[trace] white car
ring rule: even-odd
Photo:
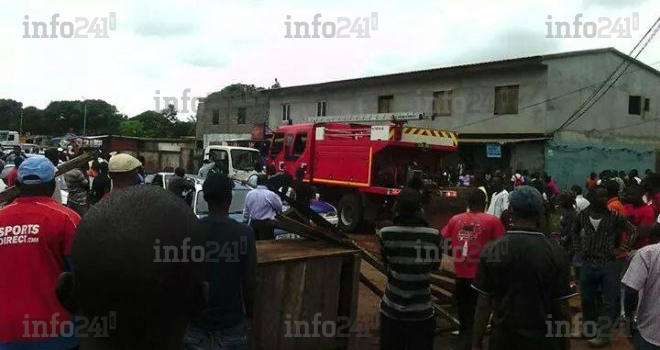
[[[232,202],[229,211],[229,217],[239,222],[243,222],[243,210],[246,197],[251,188],[242,184],[238,181],[234,181],[234,185]],[[311,201],[310,208],[320,215],[334,226],[338,226],[338,220],[337,209],[328,203],[316,199]],[[202,181],[196,181],[196,190],[193,196],[192,207],[194,214],[199,218],[205,218],[208,214],[208,203],[203,199]],[[275,233],[276,239],[287,238],[298,238],[301,237],[276,228]],[[289,207],[284,206],[285,212]]]

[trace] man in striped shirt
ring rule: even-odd
[[[590,321],[605,320],[597,314],[597,306],[598,290],[602,290],[604,313],[609,322],[599,327],[597,337],[589,341],[590,347],[604,347],[610,345],[611,330],[620,312],[620,266],[617,262],[617,257],[628,251],[637,237],[636,228],[622,216],[608,207],[609,196],[607,187],[599,186],[592,191],[591,205],[578,216],[573,234],[574,249],[581,254],[583,261],[579,285],[585,322]],[[624,242],[621,237],[627,237]]]
[[[440,237],[438,231],[429,227],[420,215],[421,203],[421,194],[413,189],[406,188],[399,194],[395,206],[396,216],[393,226],[382,228],[379,233],[382,254],[387,268],[387,284],[385,293],[380,304],[381,318],[380,335],[380,349],[405,350],[432,350],[434,340],[435,322],[430,285],[430,272],[438,268],[440,261]]]

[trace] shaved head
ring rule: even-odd
[[[133,186],[116,192],[90,209],[78,228],[71,255],[73,267],[72,278],[59,284],[72,286],[68,291],[58,291],[62,303],[88,317],[105,316],[115,311],[117,318],[116,331],[104,340],[94,339],[120,346],[141,343],[147,347],[158,346],[152,342],[171,340],[166,334],[183,334],[186,324],[203,305],[200,289],[204,289],[203,262],[194,262],[188,250],[187,262],[163,262],[162,247],[167,246],[177,247],[180,259],[185,239],[188,246],[201,247],[203,243],[196,218],[188,206],[171,193],[156,186]]]

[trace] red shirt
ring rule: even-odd
[[[16,180],[18,175],[18,171],[17,167],[14,167],[8,174],[6,177],[6,183],[8,187],[14,186],[15,184],[15,180]]]
[[[586,183],[587,187],[589,190],[593,190],[597,185],[597,179],[592,179],[590,176],[588,179],[587,177]]]
[[[12,204],[0,209],[0,266],[2,266],[2,276],[0,280],[0,342],[33,341],[35,337],[23,338],[24,334],[32,335],[42,333],[31,328],[26,331],[26,324],[31,325],[35,322],[44,321],[48,324],[48,334],[54,329],[59,334],[59,322],[71,320],[71,315],[58,303],[55,292],[57,277],[66,270],[65,259],[70,253],[76,228],[81,219],[79,215],[48,197],[24,197],[16,199]],[[54,317],[55,327],[49,324]]]
[[[505,228],[499,218],[489,214],[479,212],[477,213],[465,213],[459,214],[451,218],[441,232],[443,237],[450,239],[451,243],[455,268],[456,276],[460,278],[475,278],[480,256],[482,250],[488,242],[505,235]]]
[[[635,207],[630,204],[626,204],[625,208],[627,212],[627,217],[630,222],[637,227],[646,227],[650,226],[654,224],[656,220],[656,216],[654,211],[651,207],[647,205],[643,205],[639,207]],[[647,245],[651,244],[651,237],[639,237],[636,241],[632,248],[633,249],[639,249]]]
[[[608,202],[607,205],[609,209],[616,212],[622,216],[625,217],[627,216],[627,212],[626,209],[623,204],[619,201],[618,197],[613,197],[615,198],[611,198]]]

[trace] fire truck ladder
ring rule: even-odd
[[[337,122],[367,122],[390,121],[399,121],[420,120],[424,118],[424,114],[408,112],[402,113],[385,113],[365,114],[353,115],[331,116],[316,116],[307,118],[308,121],[314,123]]]

